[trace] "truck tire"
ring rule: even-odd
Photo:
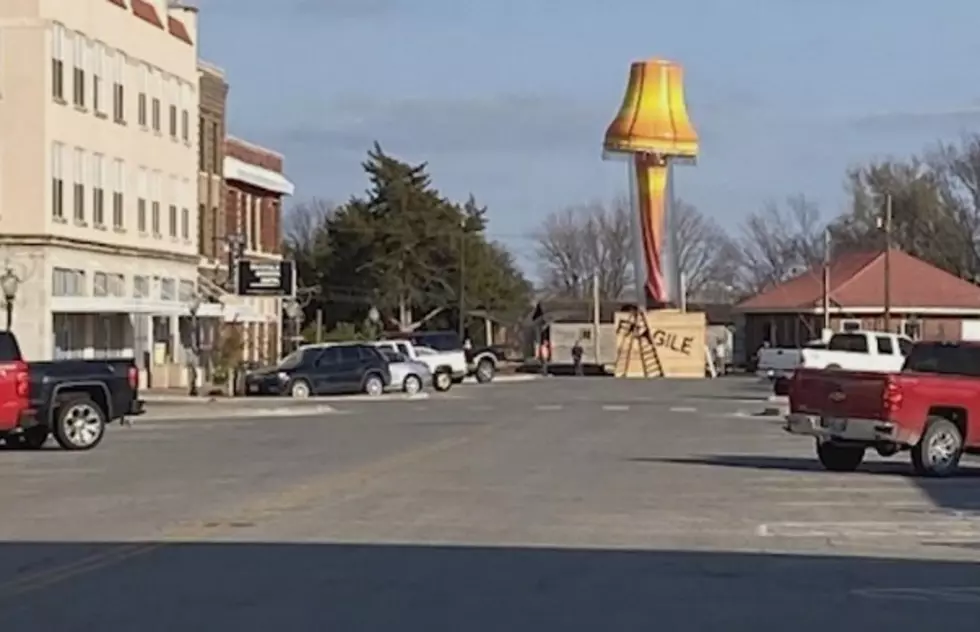
[[[819,461],[827,471],[838,472],[851,472],[856,471],[862,462],[865,454],[865,446],[859,446],[843,445],[831,442],[817,442],[817,453]]]
[[[482,384],[489,383],[494,379],[496,368],[494,361],[488,358],[482,358],[477,364],[475,374],[478,383]]]
[[[921,476],[934,477],[938,478],[951,476],[956,472],[964,447],[964,438],[957,425],[947,419],[939,417],[928,417],[926,427],[919,441],[911,450],[911,460],[915,473]]]
[[[53,425],[53,433],[56,441],[63,450],[82,451],[89,450],[97,446],[104,438],[106,423],[106,414],[88,395],[72,395],[59,403]]]
[[[449,391],[453,384],[453,380],[451,371],[446,369],[438,369],[433,378],[433,385],[436,391],[443,392]]]

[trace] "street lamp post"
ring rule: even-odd
[[[196,396],[199,394],[197,385],[198,375],[197,365],[200,352],[200,343],[198,314],[201,304],[201,298],[195,293],[191,298],[188,305],[188,309],[191,317],[191,341],[193,357],[190,366],[190,381],[189,396]]]
[[[459,313],[458,320],[458,333],[460,344],[464,343],[466,336],[465,313],[465,290],[466,268],[466,218],[461,219],[460,246],[460,270],[458,304],[458,309]]]
[[[299,347],[301,336],[301,330],[303,315],[303,311],[299,302],[294,299],[290,299],[287,304],[286,309],[286,313],[290,320],[293,326],[293,333],[292,338],[293,346],[293,351]]]
[[[0,278],[0,290],[2,290],[4,298],[6,315],[6,330],[9,332],[12,326],[12,321],[14,302],[21,280],[13,270],[8,266]]]

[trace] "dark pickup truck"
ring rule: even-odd
[[[138,397],[138,373],[133,360],[69,360],[25,363],[15,336],[8,332],[0,332],[0,439],[8,448],[41,449],[51,434],[63,450],[90,450],[102,441],[107,423],[143,413],[143,403]]]
[[[797,370],[790,384],[790,409],[785,428],[792,433],[816,437],[817,456],[826,469],[834,471],[853,471],[859,467],[867,449],[874,449],[883,457],[909,450],[914,471],[923,476],[944,477],[955,473],[963,453],[980,453],[980,343],[921,342],[913,347],[899,374],[808,369]]]

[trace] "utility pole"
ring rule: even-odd
[[[466,257],[466,218],[461,218],[460,247],[460,268],[458,314],[458,333],[460,345],[464,343],[466,335],[465,320],[465,293]]]
[[[885,203],[885,213],[883,226],[885,235],[884,268],[884,327],[886,331],[891,332],[891,266],[892,234],[892,195],[887,193]]]
[[[599,339],[600,333],[600,320],[601,316],[600,301],[599,272],[597,268],[593,273],[592,293],[593,303],[593,346],[594,358],[596,365],[601,367],[602,363],[600,359],[600,343]]]
[[[831,280],[830,276],[831,248],[831,237],[830,228],[824,230],[824,245],[822,291],[823,330],[820,335],[822,339],[826,331],[830,329],[830,289]]]

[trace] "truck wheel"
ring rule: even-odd
[[[448,370],[437,371],[434,377],[434,387],[436,391],[443,392],[449,391],[453,383],[452,374]]]
[[[304,380],[297,380],[290,386],[290,395],[294,398],[308,398],[311,394],[311,389],[309,383]]]
[[[485,357],[478,362],[475,373],[478,383],[484,384],[492,382],[495,375],[495,365],[493,361]]]
[[[947,419],[938,417],[930,417],[927,421],[925,430],[919,441],[911,450],[911,459],[914,471],[919,475],[933,477],[946,477],[954,474],[957,469],[964,447],[964,440],[962,434],[956,425]]]
[[[82,395],[72,397],[61,402],[55,414],[53,433],[58,444],[63,450],[80,451],[89,450],[95,447],[102,441],[105,432],[106,418],[105,414],[97,404],[87,396]]]
[[[826,470],[834,472],[855,472],[862,462],[865,454],[865,447],[859,446],[842,445],[831,442],[817,442],[817,454],[820,462]]]

